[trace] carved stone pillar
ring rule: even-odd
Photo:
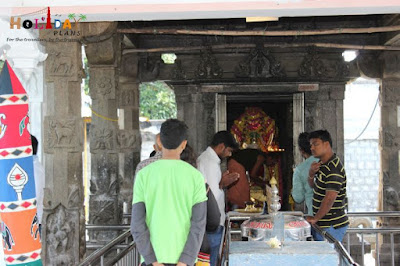
[[[77,265],[85,252],[85,224],[83,202],[82,162],[83,140],[83,125],[81,117],[81,83],[83,76],[81,46],[80,42],[44,42],[48,59],[44,62],[45,76],[44,107],[44,145],[45,172],[44,211],[42,223],[43,244],[43,259],[47,266],[56,265]],[[40,34],[41,39],[52,38],[53,31],[43,30]]]
[[[139,124],[139,82],[137,78],[138,68],[138,57],[134,54],[127,54],[122,56],[121,65],[121,70],[119,78],[119,100],[118,102],[120,118],[119,129],[117,137],[117,141],[119,150],[119,169],[121,181],[120,196],[120,200],[125,208],[124,211],[130,213],[132,202],[132,193],[134,172],[138,163],[140,162],[141,140]]]
[[[344,160],[344,141],[343,118],[343,105],[345,84],[321,84],[318,91],[305,93],[305,130],[309,132],[320,129],[327,129],[331,135],[333,144],[333,150],[343,162]]]
[[[379,210],[384,211],[400,211],[400,200],[399,195],[400,187],[399,178],[400,180],[399,167],[400,123],[399,119],[400,107],[400,53],[396,52],[385,52],[383,55],[383,77],[380,92],[381,120],[380,134],[381,168],[379,194]],[[390,245],[391,241],[389,235],[383,236],[383,243],[380,247],[380,259],[381,265],[391,265],[391,250]],[[395,265],[400,264],[400,236],[395,234],[394,237]],[[395,218],[386,218],[381,220],[383,227],[388,227],[393,228],[400,227],[400,220]]]
[[[177,110],[177,118],[184,121],[189,128],[188,142],[193,148],[198,156],[207,146],[209,141],[208,136],[208,128],[212,127],[212,134],[216,133],[215,132],[215,94],[207,93],[200,93],[198,86],[174,86],[175,96],[176,94]]]
[[[118,66],[120,62],[120,44],[119,35],[111,35],[104,38],[100,35],[97,39],[87,41],[86,54],[88,59],[90,80],[89,79],[90,94],[92,101],[92,119],[90,131],[91,171],[90,189],[89,210],[89,223],[98,225],[119,224],[122,218],[122,205],[119,201],[120,179],[119,165],[118,128],[117,100],[118,94]],[[102,241],[107,242],[116,236],[119,232],[92,231],[90,235],[91,240]],[[97,24],[94,22],[93,30]]]

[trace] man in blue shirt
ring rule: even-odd
[[[304,200],[306,205],[308,215],[313,216],[312,199],[313,201],[313,190],[308,183],[308,179],[309,171],[311,164],[318,161],[318,159],[312,156],[311,153],[309,138],[309,132],[304,132],[299,135],[298,142],[300,152],[305,161],[299,164],[296,168],[293,175],[293,183],[292,194],[293,198],[296,203],[302,203]]]

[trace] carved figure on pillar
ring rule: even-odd
[[[269,51],[264,49],[263,45],[258,45],[256,49],[252,50],[249,55],[244,61],[240,62],[238,66],[236,66],[235,71],[235,76],[241,78],[255,77],[262,78],[277,77],[281,77],[285,76],[284,70],[281,65]]]
[[[50,215],[47,219],[47,236],[48,242],[47,265],[51,266],[66,265],[74,265],[78,262],[72,255],[71,257],[72,247],[77,244],[75,243],[76,239],[73,233],[76,225],[70,215],[67,215],[65,207],[60,204],[55,210],[54,214]]]
[[[196,71],[195,72],[195,77],[198,78],[221,78],[223,75],[223,71],[221,67],[219,66],[216,58],[212,53],[211,49],[207,49],[209,50],[202,51],[201,54],[201,59]]]
[[[300,77],[323,77],[327,75],[327,69],[325,65],[318,55],[317,54],[316,50],[312,48],[309,48],[307,54],[303,60],[303,61],[298,71]]]

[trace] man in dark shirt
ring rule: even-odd
[[[309,177],[308,181],[310,186],[314,188],[313,203],[313,217],[308,217],[306,220],[312,224],[320,225],[321,229],[327,232],[337,240],[342,241],[347,229],[349,223],[346,211],[347,202],[346,193],[346,176],[344,168],[337,155],[332,152],[332,141],[329,132],[325,130],[317,130],[309,134],[312,155],[321,160],[312,163],[309,172]],[[316,232],[313,232],[314,240],[323,240],[322,236]]]

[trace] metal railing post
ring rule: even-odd
[[[350,239],[350,234],[348,231],[347,236],[347,249],[349,253],[351,252],[350,249],[351,248],[350,245],[351,247],[350,242],[351,237]]]
[[[391,249],[391,254],[392,266],[395,266],[395,262],[394,249],[394,234],[392,233],[390,233],[390,237]]]
[[[376,237],[376,245],[375,243],[376,256],[377,266],[380,266],[379,249],[379,235],[377,232]]]
[[[364,235],[365,234],[361,233],[361,244],[362,242],[361,249],[361,264],[364,265],[364,257],[365,253],[364,244]]]

